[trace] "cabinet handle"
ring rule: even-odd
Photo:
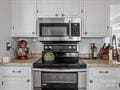
[[[29,78],[27,81],[28,82],[30,82]]]
[[[62,16],[65,16],[63,13]]]
[[[35,32],[32,32],[32,34],[35,34]]]
[[[107,26],[107,29],[109,29],[109,26]]]
[[[86,35],[89,33],[85,32],[85,36]]]
[[[13,29],[14,31],[14,26],[12,27]]]
[[[57,16],[58,16],[58,14],[54,15]]]
[[[83,9],[81,9],[81,13],[83,13]]]
[[[36,11],[38,15],[39,11],[39,10]]]
[[[90,80],[90,83],[93,83],[93,80]]]
[[[99,71],[99,73],[110,73],[107,71]]]
[[[21,73],[23,71],[16,71],[14,70],[11,72],[16,73]]]

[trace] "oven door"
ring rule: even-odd
[[[78,73],[76,72],[42,72],[41,75],[41,84],[42,90],[78,90]]]

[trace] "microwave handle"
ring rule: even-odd
[[[69,39],[71,39],[71,21],[69,21]]]

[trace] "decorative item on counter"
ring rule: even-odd
[[[11,58],[8,56],[4,56],[2,59],[2,63],[6,63],[10,62]]]
[[[21,60],[25,60],[28,59],[28,54],[29,50],[27,46],[27,41],[23,39],[20,39],[18,42],[17,54],[17,58]]]
[[[102,47],[101,47],[99,52],[97,56],[99,59],[102,59],[105,47],[106,43],[104,43]]]
[[[91,58],[93,59],[97,59],[97,48],[95,44],[96,43],[91,43]]]
[[[118,60],[116,61],[120,62],[119,55],[118,51],[117,44],[116,36],[114,35],[113,34],[112,41],[113,48],[112,53],[113,59]]]
[[[109,60],[109,51],[111,47],[110,42],[104,49],[103,51],[102,58],[99,58],[105,60]]]
[[[43,60],[42,58],[43,61],[41,62],[46,63],[54,63],[55,57],[55,55],[52,50],[48,49],[45,53],[44,52],[42,56]]]

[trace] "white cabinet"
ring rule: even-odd
[[[4,77],[4,79],[3,83],[4,81],[3,90],[32,90],[31,85],[30,81],[31,83],[30,78],[26,77]]]
[[[88,73],[87,77],[88,75],[87,80],[88,90],[119,90],[120,88],[120,81],[119,83],[120,79],[120,69],[119,68],[111,67],[90,67],[89,66],[88,71],[87,75]]]
[[[1,90],[33,90],[32,81],[32,74],[31,67],[4,67],[3,70],[3,89]]]
[[[2,76],[0,76],[0,90],[2,90]]]
[[[11,0],[11,25],[12,23],[11,27],[12,33],[12,37],[36,37],[36,0]]]
[[[0,67],[0,90],[2,90],[2,82],[3,84],[2,79],[2,67]]]
[[[37,0],[37,15],[38,19],[40,17],[66,17],[73,16],[71,17],[76,16],[81,16],[81,12],[83,11],[83,0]]]
[[[105,0],[85,0],[84,5],[85,12],[84,15],[84,29],[82,33],[83,37],[102,37],[109,36],[110,32],[109,27],[109,19],[108,8],[109,8],[107,4],[107,1]]]

